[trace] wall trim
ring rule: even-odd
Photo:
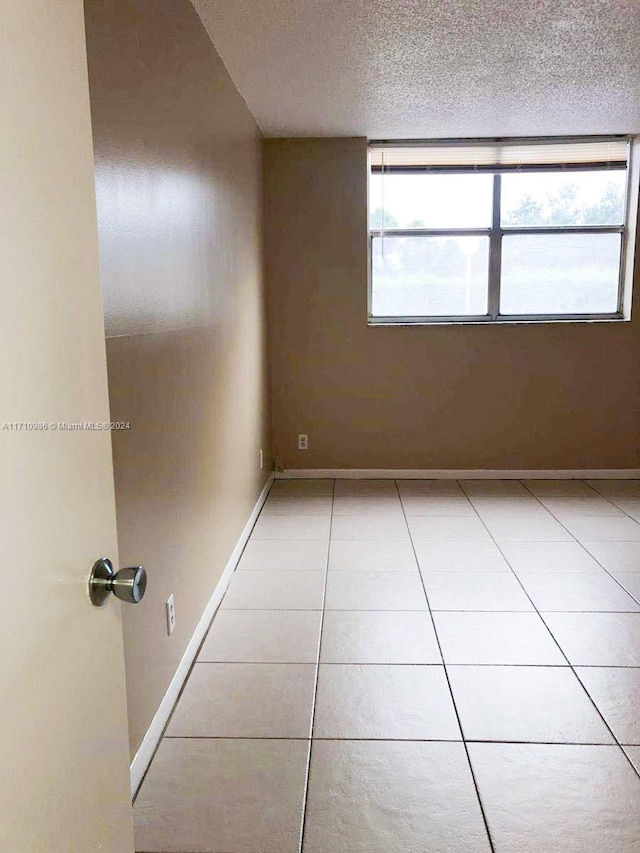
[[[266,483],[258,499],[218,582],[215,587],[165,694],[139,747],[130,765],[131,793],[134,797],[147,771],[172,711],[197,655],[201,644],[231,579],[260,512],[265,502],[274,479],[273,472]]]
[[[640,469],[467,469],[286,469],[275,473],[275,479],[339,478],[344,479],[517,479],[640,479]]]

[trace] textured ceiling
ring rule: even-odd
[[[360,135],[374,138],[570,134],[640,131],[640,0],[439,0],[192,0],[212,40],[263,132],[269,136],[315,136]]]

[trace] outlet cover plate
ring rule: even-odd
[[[175,614],[175,607],[174,594],[171,594],[166,603],[166,620],[167,634],[170,636],[175,628],[176,621]]]

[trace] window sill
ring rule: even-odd
[[[490,326],[529,325],[600,324],[623,323],[629,322],[631,317],[620,314],[615,315],[571,316],[528,317],[522,316],[511,318],[501,317],[496,319],[475,317],[465,318],[413,318],[367,317],[367,325],[371,327],[390,327],[399,326],[403,327],[420,326]]]

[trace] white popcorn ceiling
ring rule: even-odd
[[[266,136],[367,136],[371,138],[407,138],[616,133],[640,132],[640,0],[431,0],[192,0],[234,82]]]

